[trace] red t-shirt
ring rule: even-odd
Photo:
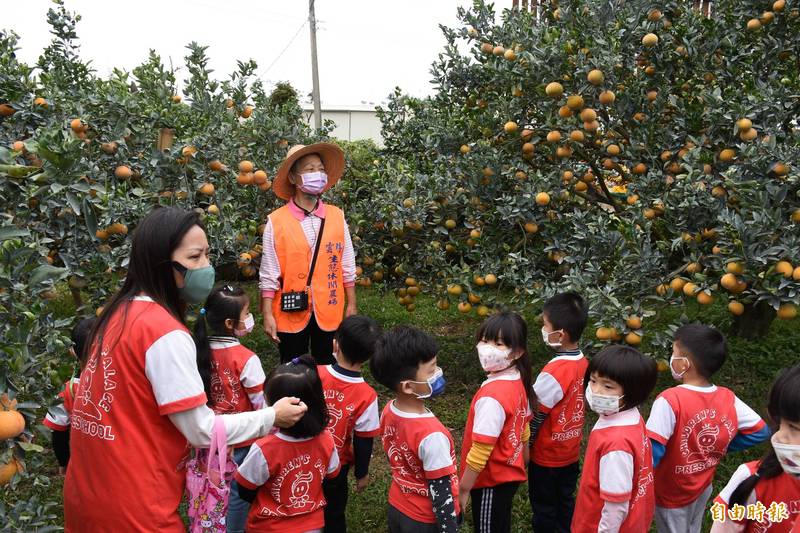
[[[65,531],[164,532],[184,532],[184,525],[178,513],[185,483],[185,472],[180,466],[186,455],[187,441],[166,415],[205,405],[207,398],[197,369],[195,344],[186,327],[163,307],[146,297],[137,297],[113,313],[108,322],[101,345],[91,347],[89,360],[82,372],[71,420],[71,456],[64,486]]]
[[[652,462],[652,453],[644,422],[637,409],[633,408],[610,416],[601,416],[590,434],[577,496],[571,529],[572,533],[597,533],[605,502],[618,503],[628,502],[628,513],[618,530],[622,533],[646,533],[649,529],[655,510],[655,503]]]
[[[255,499],[251,506],[246,526],[246,531],[289,531],[304,532],[322,528],[324,524],[324,507],[326,503],[322,487],[323,479],[337,476],[340,468],[339,460],[331,434],[323,430],[319,435],[309,438],[294,438],[280,432],[258,439],[235,474],[236,481],[243,486],[252,490],[258,489]]]
[[[77,389],[80,382],[80,378],[71,378],[71,380],[65,383],[64,389],[57,395],[61,403],[49,409],[43,422],[44,425],[54,431],[67,431],[70,425],[71,415],[74,403],[74,399],[77,394]]]
[[[474,442],[495,446],[485,467],[479,474],[474,485],[475,489],[494,486],[510,482],[519,482],[527,480],[526,467],[524,463],[522,435],[530,419],[530,412],[523,382],[517,369],[493,375],[484,382],[473,398],[468,416],[461,453],[461,472],[465,470],[467,456]]]
[[[211,351],[211,374],[210,385],[211,399],[215,413],[220,414],[230,414],[251,411],[262,407],[264,403],[263,396],[264,384],[266,377],[260,360],[256,354],[241,344],[237,340],[225,338],[213,338],[210,343]],[[250,398],[257,398],[256,405]]]
[[[456,514],[461,513],[458,501],[458,479],[455,460],[454,444],[450,433],[430,411],[423,414],[407,413],[396,408],[392,399],[384,408],[381,416],[380,425],[383,445],[388,457],[392,473],[392,480],[389,491],[389,503],[403,514],[416,521],[435,524],[437,520],[433,512],[427,481],[449,475],[451,482],[451,490],[455,502]]]
[[[796,521],[800,522],[800,480],[783,472],[774,478],[759,480],[743,507],[754,506],[761,508],[761,517],[756,516],[737,522],[745,526],[744,533],[788,533],[797,528]],[[714,500],[725,506],[727,515],[727,505],[734,490],[745,480],[757,471],[760,461],[757,460],[740,465],[734,473],[726,486]],[[779,511],[782,506],[789,515]]]
[[[538,465],[549,467],[561,467],[577,462],[579,458],[585,413],[584,390],[584,376],[589,363],[580,351],[562,353],[547,363],[537,378],[533,386],[538,402],[538,410],[548,414],[539,429],[535,439],[531,453],[531,460]]]
[[[380,434],[380,426],[377,393],[361,376],[350,376],[338,371],[332,364],[318,367],[329,415],[329,429],[334,439],[339,457],[342,464],[351,464],[354,460],[352,445],[352,439],[354,434],[361,437],[374,437]]]
[[[647,424],[649,438],[665,446],[665,453],[655,471],[656,501],[659,506],[669,508],[683,507],[695,501],[712,482],[717,466],[737,432],[750,433],[761,430],[765,425],[763,420],[728,389],[723,387],[698,387],[680,384],[661,393],[654,402]]]

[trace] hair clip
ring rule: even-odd
[[[199,312],[201,316],[206,314],[206,310],[205,308],[201,308]]]
[[[293,365],[299,365],[301,361],[299,357],[295,357],[289,362]]]
[[[223,291],[228,292],[234,292],[235,288],[231,285],[226,285],[223,287]]]

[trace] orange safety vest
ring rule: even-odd
[[[310,286],[309,308],[304,311],[286,313],[280,310],[281,292],[305,291],[313,250],[309,245],[301,224],[291,213],[287,204],[269,214],[274,233],[274,245],[281,272],[280,287],[276,292],[273,301],[273,314],[276,320],[277,330],[286,333],[295,333],[303,330],[309,322],[312,310],[320,329],[327,331],[335,331],[343,319],[345,299],[343,272],[341,262],[345,245],[345,221],[343,212],[339,208],[325,203],[325,224],[320,248]]]

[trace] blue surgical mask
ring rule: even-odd
[[[427,394],[421,395],[415,393],[418,399],[425,399],[437,396],[444,392],[446,384],[442,369],[437,366],[434,374],[425,381],[410,381],[413,383],[426,383],[429,387],[431,391]]]

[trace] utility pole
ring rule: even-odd
[[[314,117],[315,127],[318,131],[322,126],[319,81],[316,36],[316,24],[314,4],[316,0],[309,0],[309,19],[311,47],[312,65],[312,80],[313,84],[312,95],[314,107]]]

